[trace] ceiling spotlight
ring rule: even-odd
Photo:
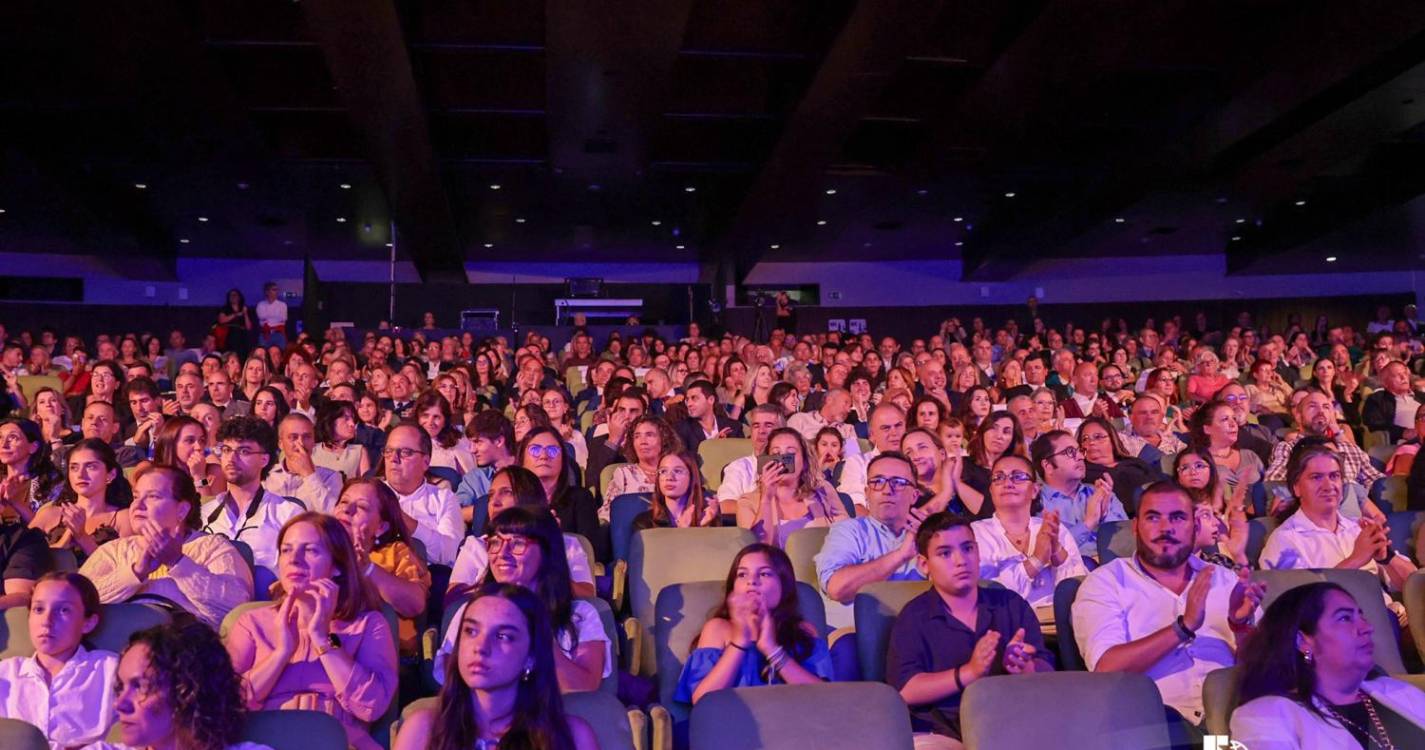
[[[0,208],[0,214],[2,214],[6,213],[6,209]]]
[[[350,190],[353,186],[349,183],[342,183],[338,186],[344,190]]]
[[[388,243],[385,243],[385,247],[389,248],[393,248],[394,244],[390,242],[386,242]]]
[[[1333,263],[1337,261],[1337,256],[1328,256],[1324,259],[1329,263]]]
[[[337,217],[336,221],[339,223],[346,223],[347,219],[344,217]]]
[[[685,249],[685,245],[680,244],[675,246],[676,249],[681,250]]]
[[[178,241],[182,244],[190,244],[190,239],[186,238],[182,238]]]
[[[825,189],[825,194],[830,195],[834,195],[838,192],[837,191],[836,189],[827,189],[826,191]]]
[[[696,187],[692,186],[686,186],[684,189],[685,192],[690,193],[696,192]]]
[[[588,184],[587,190],[596,192],[601,190],[601,185],[596,183],[592,184]]]
[[[201,222],[205,223],[209,221],[208,217],[204,216],[200,216],[196,218],[200,222]]]
[[[515,223],[522,224],[526,223],[526,219],[522,217],[520,217],[515,219]]]
[[[928,190],[926,189],[920,189],[916,191],[918,196],[924,196],[928,194]]]
[[[1244,218],[1237,218],[1236,220],[1235,218],[1235,223],[1240,225],[1246,223],[1247,220]]]
[[[661,225],[661,220],[651,220],[651,225],[656,227]]]
[[[1004,197],[1008,198],[1012,198],[1016,197],[1016,193],[1011,191],[1012,192],[1008,192],[1004,193]]]
[[[771,248],[769,249],[776,250],[780,248],[780,244],[772,244],[768,246]]]
[[[956,247],[961,247],[965,244],[964,243],[963,241],[958,241],[954,243]]]
[[[1237,236],[1232,236],[1231,239],[1233,241],[1239,241],[1243,238],[1239,235],[1235,235]]]
[[[963,222],[963,217],[957,216],[953,218],[953,221],[957,223]]]
[[[502,186],[499,184],[490,184],[489,187],[490,190],[500,190]]]
[[[147,188],[147,184],[143,183],[134,183],[135,188],[140,190],[144,190]]]
[[[828,222],[825,220],[819,220],[815,223],[819,226],[825,226]]]
[[[483,246],[485,248],[492,248],[494,247],[493,243],[484,243]]]
[[[1298,206],[1299,207],[1305,206],[1307,202],[1306,200],[1297,200],[1294,205]]]
[[[236,186],[240,190],[247,190],[249,187],[249,183],[245,182],[238,182]]]
[[[1120,217],[1118,217],[1114,219],[1115,223],[1117,223],[1121,224],[1126,223],[1126,218]]]

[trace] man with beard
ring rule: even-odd
[[[1252,626],[1265,590],[1264,584],[1250,582],[1247,571],[1231,572],[1192,555],[1197,524],[1190,496],[1179,484],[1163,480],[1148,487],[1141,496],[1139,513],[1133,523],[1137,552],[1133,557],[1115,559],[1094,570],[1085,579],[1073,605],[1073,623],[1077,644],[1089,669],[1096,672],[1126,671],[1147,674],[1157,685],[1166,707],[1197,728],[1203,721],[1202,686],[1209,671],[1234,665],[1237,637]]]
[[[1297,443],[1307,436],[1323,438],[1329,442],[1340,456],[1343,464],[1343,474],[1345,481],[1356,482],[1369,490],[1374,482],[1384,477],[1372,464],[1369,455],[1356,445],[1345,428],[1339,425],[1336,420],[1332,397],[1315,387],[1308,387],[1305,394],[1293,409],[1293,414],[1301,431],[1295,438],[1277,443],[1272,452],[1272,459],[1266,472],[1265,481],[1280,482],[1287,480],[1289,460]]]

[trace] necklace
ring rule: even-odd
[[[1328,704],[1327,710],[1335,719],[1354,730],[1366,735],[1371,744],[1383,750],[1396,750],[1395,745],[1390,739],[1376,709],[1374,702],[1364,690],[1358,690],[1358,695],[1369,717],[1371,725],[1369,730],[1348,719]]]

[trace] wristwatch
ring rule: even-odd
[[[333,649],[340,649],[342,644],[338,636],[333,632],[325,642],[319,640],[314,643],[313,647],[319,657],[324,656]]]
[[[1174,621],[1172,626],[1180,641],[1184,643],[1189,642],[1195,639],[1196,635],[1194,631],[1186,626],[1183,615],[1179,615]]]

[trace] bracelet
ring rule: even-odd
[[[965,688],[961,676],[961,666],[956,666],[953,673],[955,683],[958,691],[963,692]]]
[[[784,665],[788,657],[783,647],[779,646],[773,653],[768,656],[768,662],[774,671],[779,672]]]

